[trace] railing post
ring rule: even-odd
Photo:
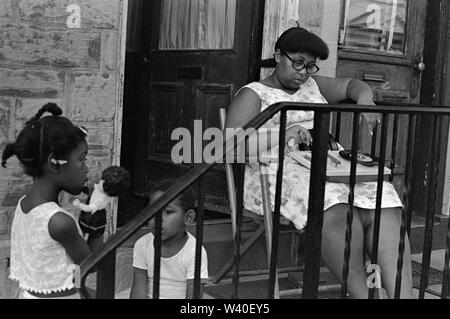
[[[375,215],[373,225],[372,242],[371,261],[370,259],[371,264],[378,264],[379,237],[380,235],[381,213],[384,177],[384,173],[386,153],[387,136],[388,126],[388,120],[389,118],[387,113],[383,113],[382,118],[381,138],[380,149],[380,153],[378,163],[378,168],[377,189],[376,200]],[[373,299],[375,292],[375,288],[371,288],[369,291],[369,299]]]
[[[348,294],[348,286],[349,264],[351,253],[352,230],[352,226],[354,213],[354,190],[356,182],[356,170],[357,156],[356,156],[359,145],[360,135],[359,137],[360,123],[360,113],[356,111],[353,115],[352,147],[351,148],[351,162],[349,182],[349,186],[348,207],[346,223],[345,245],[344,252],[344,260],[342,270],[342,280],[343,282],[341,292],[341,299],[347,298]]]
[[[195,299],[201,299],[201,287],[200,282],[201,278],[201,267],[202,251],[203,237],[204,215],[204,189],[203,176],[199,178],[198,193],[198,205],[196,227],[196,241],[195,264],[194,278],[193,297]]]
[[[238,292],[239,278],[240,254],[241,233],[242,229],[243,201],[243,197],[244,189],[243,191],[244,182],[245,168],[245,164],[239,163],[236,164],[237,170],[237,179],[238,191],[236,200],[237,202],[236,220],[235,222],[236,228],[236,232],[233,239],[233,259],[234,263],[233,266],[233,275],[232,280],[233,286],[232,299],[238,299],[239,291]]]
[[[405,175],[405,187],[403,195],[403,199],[405,204],[406,222],[406,232],[408,235],[410,234],[412,218],[412,206],[415,190],[414,178],[413,173],[415,169],[415,163],[413,159],[414,149],[416,141],[416,135],[415,137],[417,119],[416,115],[410,115],[409,121],[408,136],[408,144],[406,160]]]
[[[272,244],[269,268],[269,281],[268,298],[273,299],[275,292],[276,272],[276,268],[278,252],[278,240],[280,220],[280,211],[282,191],[283,177],[284,163],[285,147],[287,116],[287,112],[285,108],[281,112],[280,121],[279,144],[278,166],[277,173],[276,185],[275,200],[275,206],[273,220],[272,240]]]
[[[96,287],[97,291],[96,296],[97,299],[114,299],[115,293],[115,278],[116,270],[115,272],[116,264],[116,250],[114,249],[102,260],[97,269],[97,276]]]
[[[403,261],[403,257],[405,246],[405,237],[409,235],[411,216],[412,211],[411,207],[412,199],[412,182],[413,158],[414,148],[415,116],[409,115],[407,150],[405,165],[404,188],[402,195],[404,206],[402,210],[402,215],[400,233],[398,250],[399,256],[397,263],[397,270],[395,288],[394,298],[399,299],[400,297],[402,277]],[[392,155],[391,177],[393,173],[395,166],[395,158],[396,156],[393,150]],[[396,128],[396,122],[394,122],[394,132],[397,132]],[[393,141],[393,149],[396,144]]]
[[[439,121],[437,115],[433,115],[433,121],[431,145],[431,158],[427,170],[428,182],[427,180],[428,188],[428,195],[427,212],[424,239],[423,253],[421,273],[419,293],[419,299],[423,299],[425,296],[425,291],[428,287],[429,271],[430,267],[432,246],[435,208],[435,204],[437,188],[438,167],[437,162],[439,158],[439,144],[440,146]]]
[[[153,284],[153,290],[152,299],[159,299],[160,295],[160,287],[161,257],[162,235],[162,210],[155,216],[154,235],[154,261]]]
[[[450,253],[449,248],[450,250],[450,219],[447,224],[446,245],[445,257],[442,284],[441,295],[441,299],[448,299],[449,289],[449,271]]]
[[[314,120],[313,144],[311,166],[310,188],[306,232],[305,265],[304,280],[304,287],[302,297],[304,299],[318,298],[318,293],[320,269],[323,215],[327,158],[327,148],[329,133],[330,113],[316,112]]]

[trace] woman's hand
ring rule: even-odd
[[[369,130],[371,133],[380,122],[380,115],[376,113],[362,113],[362,117],[367,124]]]
[[[292,147],[291,144],[297,145],[300,144],[305,144],[310,145],[312,141],[312,138],[310,133],[309,130],[299,125],[294,125],[286,129],[286,138],[285,142],[287,146],[288,147]]]

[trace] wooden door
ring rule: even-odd
[[[182,1],[161,0],[148,2],[146,16],[152,19],[147,57],[147,78],[144,84],[144,93],[140,116],[142,120],[138,130],[135,189],[137,193],[145,194],[157,180],[184,175],[194,164],[175,165],[171,158],[171,149],[178,141],[171,141],[171,134],[175,128],[188,128],[194,139],[194,120],[201,120],[203,130],[210,127],[219,127],[219,108],[227,107],[236,91],[248,81],[253,44],[255,40],[252,36],[253,27],[259,24],[259,11],[263,2],[259,0],[190,0]],[[220,167],[207,175],[207,204],[222,206],[226,195],[225,174]]]
[[[427,1],[421,0],[342,0],[341,5],[341,17],[338,54],[337,76],[343,76],[356,77],[366,82],[373,88],[376,103],[419,103],[419,97],[423,55]],[[407,140],[407,120],[406,116],[400,116],[398,133],[396,145],[392,146],[393,124],[393,118],[390,122],[387,153],[390,157],[392,147],[396,147],[397,153],[394,172],[394,184],[399,192],[402,188]],[[361,133],[360,150],[367,152],[371,152],[371,135],[364,126]],[[341,142],[346,148],[351,146],[351,131],[344,128],[341,132]],[[352,119],[350,115],[343,115],[343,128],[351,127]]]

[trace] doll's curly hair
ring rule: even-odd
[[[103,188],[108,195],[113,197],[121,194],[130,187],[131,181],[129,172],[125,169],[119,166],[110,166],[103,171],[101,177],[104,181]]]

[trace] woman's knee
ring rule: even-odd
[[[341,226],[346,225],[348,208],[348,205],[344,204],[338,204],[331,207],[324,212],[324,228],[327,227],[331,227],[335,228]]]
[[[385,229],[393,230],[397,230],[400,231],[400,229],[402,221],[402,210],[399,208],[386,208],[382,210],[381,219],[381,227]]]
[[[381,227],[383,227],[383,224],[388,227],[393,226],[399,227],[401,224],[402,216],[402,212],[401,208],[397,207],[391,208],[385,208],[381,209]],[[375,220],[375,210],[370,210],[358,208],[363,224],[366,227],[374,228],[373,227]]]

